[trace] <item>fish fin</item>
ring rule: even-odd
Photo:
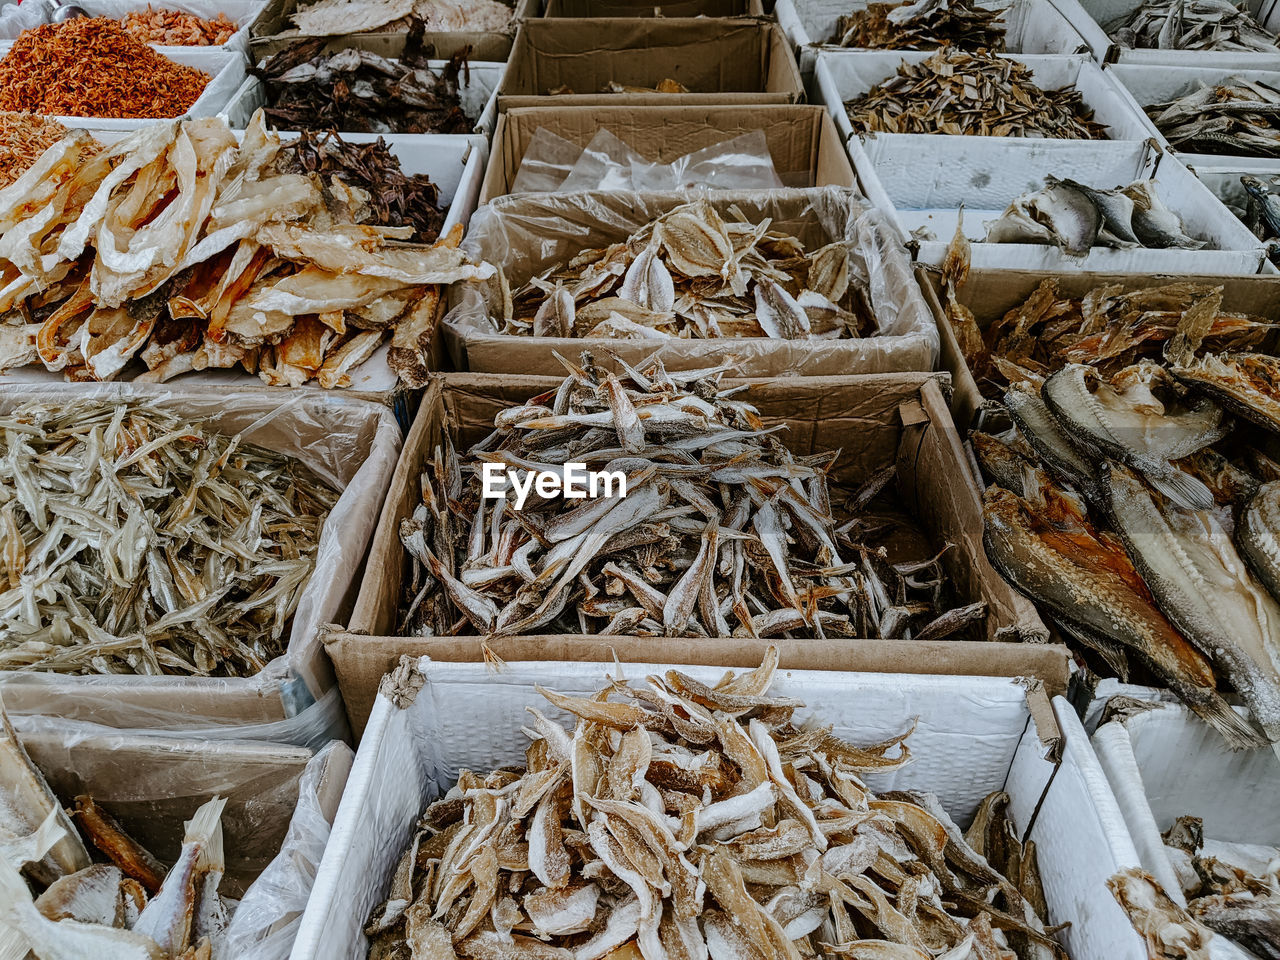
[[[1172,468],[1162,473],[1144,473],[1144,477],[1149,481],[1154,488],[1178,506],[1190,510],[1205,510],[1212,509],[1215,503],[1212,493],[1202,481],[1176,468]]]
[[[15,928],[0,921],[0,960],[26,960],[30,953],[30,946],[28,940]]]
[[[225,871],[225,864],[221,816],[227,800],[216,796],[199,808],[193,818],[185,824],[184,844],[197,842],[200,846],[200,852],[196,864],[196,871]]]
[[[67,835],[59,820],[60,809],[55,806],[36,830],[29,835],[20,839],[11,850],[10,862],[17,869],[28,863],[36,863],[44,859],[53,848]],[[0,953],[0,960],[3,960],[3,953]]]
[[[1265,736],[1251,725],[1246,717],[1241,716],[1215,691],[1199,687],[1194,702],[1187,702],[1195,714],[1219,732],[1232,750],[1251,750],[1266,746],[1269,742]]]

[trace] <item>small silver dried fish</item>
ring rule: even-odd
[[[1167,102],[1145,105],[1144,111],[1174,149],[1183,152],[1271,158],[1280,155],[1280,91],[1260,80],[1234,76],[1215,84],[1201,84],[1197,90]]]
[[[1260,26],[1243,3],[1234,3],[1229,0],[1144,0],[1135,9],[1105,25],[1106,31],[1122,46],[1139,49],[1254,52],[1277,54],[1276,35]]]

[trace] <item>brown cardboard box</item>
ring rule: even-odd
[[[986,639],[1042,641],[1048,634],[1032,607],[1003,582],[984,558],[979,498],[943,397],[941,374],[914,374],[749,380],[747,395],[767,424],[787,423],[786,441],[797,454],[839,449],[844,452],[831,474],[838,483],[858,484],[882,467],[897,463],[902,500],[936,541],[955,544],[943,559],[959,594],[967,600],[985,599],[990,606]],[[558,379],[545,377],[444,374],[432,379],[408,438],[382,514],[348,632],[330,632],[325,638],[354,731],[362,731],[382,677],[404,654],[449,659],[480,659],[480,638],[399,638],[389,635],[396,629],[406,557],[397,530],[419,497],[418,477],[449,424],[455,431],[455,445],[462,451],[490,432],[496,412],[556,386]],[[1065,680],[1066,650],[1029,643],[895,643],[876,640],[780,641],[784,666],[893,672],[1028,674]],[[623,661],[727,664],[759,655],[766,645],[737,639],[703,640],[620,637],[538,636],[489,641],[489,647],[504,660],[610,658],[614,650]]]
[[[545,6],[544,17],[586,18],[591,17],[706,17],[719,18],[743,16],[764,16],[764,10],[761,0],[677,0],[671,3],[660,0],[548,0]]]
[[[733,356],[740,374],[747,377],[848,375],[934,369],[938,348],[937,322],[924,300],[899,236],[881,212],[871,209],[856,191],[837,187],[801,189],[711,192],[709,201],[727,220],[740,214],[755,224],[769,219],[771,228],[799,239],[810,251],[839,240],[850,240],[852,259],[864,261],[869,278],[870,304],[882,332],[874,337],[832,340],[787,340],[763,337],[723,339],[668,338],[615,340],[498,335],[490,318],[501,315],[501,292],[495,283],[452,289],[443,335],[455,370],[518,374],[559,369],[554,353],[571,356],[584,349],[596,349],[604,365],[615,364],[603,351],[633,364],[658,353],[669,369],[688,369],[711,365]],[[622,242],[648,222],[690,200],[685,193],[623,194],[601,191],[575,194],[532,194],[497,198],[474,213],[462,248],[475,259],[498,264],[513,291],[532,277],[588,248]]]
[[[447,59],[466,48],[471,47],[469,58],[478,61],[506,62],[510,55],[516,26],[521,18],[539,16],[540,0],[514,0],[514,14],[511,26],[504,32],[459,31],[455,32],[426,32],[424,40],[434,47],[436,58]],[[292,28],[291,16],[298,8],[298,0],[268,0],[250,29],[250,54],[252,63],[257,63],[303,38],[295,36],[278,36]],[[377,30],[361,34],[334,36],[324,52],[330,52],[345,47],[363,49],[393,59],[402,55],[407,30]]]
[[[526,106],[589,106],[650,105],[669,106],[723,104],[793,103],[802,100],[805,92],[791,45],[776,23],[760,20],[692,18],[621,18],[577,19],[558,18],[525,20],[517,33],[498,101],[499,111]],[[651,89],[664,79],[674,79],[693,92],[686,94],[637,93],[615,94],[599,92],[610,82]],[[566,87],[574,92],[551,96],[549,91]]]
[[[744,134],[763,130],[776,171],[788,187],[841,186],[862,188],[829,113],[818,105],[758,105],[754,106],[696,106],[528,107],[509,110],[499,117],[479,201],[479,205],[509,193],[533,137],[540,128],[584,148],[602,128],[612,133],[650,162],[669,163],[687,155]]]
[[[1280,325],[1280,276],[1206,277],[1118,274],[1095,272],[1072,272],[1052,275],[1064,296],[1080,296],[1099,286],[1114,284],[1125,290],[1141,289],[1176,282],[1189,282],[1211,287],[1223,287],[1223,309],[1258,315]],[[1041,271],[1007,270],[973,270],[958,294],[958,300],[973,312],[980,328],[984,330],[1027,299],[1047,276]],[[945,299],[937,272],[918,269],[917,276],[937,317],[942,341],[941,366],[952,374],[955,392],[952,406],[956,422],[965,433],[982,407],[992,408],[992,402],[984,399],[972,374],[960,353],[954,332],[943,311]]]

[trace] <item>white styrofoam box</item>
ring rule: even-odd
[[[1106,678],[1097,682],[1087,703],[1083,705],[1082,725],[1088,734],[1093,735],[1101,723],[1103,715],[1109,701],[1115,697],[1122,697],[1154,703],[1176,704],[1180,702],[1171,690],[1160,688],[1123,682],[1115,678]]]
[[[1145,960],[1146,950],[1104,884],[1114,871],[1137,865],[1136,855],[1085,735],[1069,705],[1059,698],[1053,707],[1065,740],[1063,761],[1057,771],[1043,756],[1021,686],[1014,679],[872,674],[795,670],[778,673],[771,692],[804,700],[801,717],[813,716],[853,743],[874,742],[902,732],[914,717],[919,722],[909,742],[913,761],[899,770],[865,777],[873,791],[921,789],[935,793],[958,823],[967,825],[982,798],[997,788],[1011,793],[1011,814],[1019,830],[1036,841],[1051,922],[1074,921],[1063,937],[1074,960]],[[534,690],[535,683],[571,695],[587,696],[605,684],[608,665],[564,662],[509,663],[496,674],[483,664],[435,663],[424,657],[416,665],[426,681],[410,705],[402,709],[380,694],[373,709],[291,957],[295,960],[349,960],[367,955],[362,926],[382,896],[421,811],[454,783],[461,767],[480,772],[524,760],[526,706],[536,706],[563,724],[567,720]],[[666,670],[665,666],[631,663],[621,668],[632,681]],[[719,668],[681,667],[703,682],[715,682],[723,672]]]
[[[1218,67],[1184,67],[1174,68],[1148,65],[1116,64],[1107,67],[1105,72],[1119,92],[1136,110],[1146,131],[1145,136],[1154,136],[1164,149],[1173,150],[1168,141],[1142,109],[1149,105],[1167,102],[1196,91],[1206,85],[1213,85],[1234,77],[1261,82],[1280,90],[1280,70],[1243,70]],[[1209,167],[1233,167],[1246,162],[1267,173],[1280,173],[1280,159],[1245,157],[1233,155],[1199,154],[1174,150],[1185,164],[1198,170]]]
[[[1028,66],[1036,84],[1043,89],[1052,90],[1074,85],[1081,93],[1085,106],[1094,111],[1094,120],[1107,126],[1109,140],[1146,140],[1150,135],[1150,126],[1132,101],[1124,96],[1093,61],[1084,56],[1005,55]],[[894,75],[901,63],[919,63],[933,56],[932,52],[862,51],[823,49],[818,54],[815,66],[815,81],[822,97],[844,140],[856,136],[844,107],[844,102],[857,98]],[[931,149],[924,137],[936,138],[945,135],[899,134],[915,138],[917,152]],[[863,140],[886,134],[861,134]]]
[[[474,142],[485,142],[496,125],[497,111],[497,93],[506,69],[506,63],[476,61],[470,63],[460,76],[459,94],[463,111],[475,124],[475,131],[467,136]],[[256,109],[267,105],[265,88],[261,80],[249,76],[230,99],[220,114],[232,128],[243,129]],[[433,72],[440,72],[449,61],[428,61]],[[432,134],[420,136],[464,136]]]
[[[1280,761],[1272,750],[1231,751],[1220,735],[1181,704],[1163,704],[1120,721],[1105,723],[1093,735],[1093,744],[1144,869],[1157,879],[1176,903],[1186,903],[1161,838],[1179,816],[1195,816],[1203,819],[1206,847],[1219,842],[1280,847],[1280,806],[1263,800],[1280,790]],[[1218,935],[1210,943],[1212,960],[1243,960],[1252,956]]]
[[[183,117],[200,117],[217,115],[245,80],[246,62],[242,53],[223,47],[164,47],[164,55],[177,63],[199,69],[210,75],[211,79],[200,96]],[[52,118],[68,127],[101,130],[129,131],[170,118],[149,118],[127,119],[56,116]],[[0,59],[8,53],[14,41],[0,41]]]
[[[1051,0],[1054,4],[1088,42],[1096,55],[1113,63],[1163,66],[1269,70],[1280,68],[1280,47],[1273,52],[1171,50],[1137,49],[1121,45],[1103,28],[1137,10],[1143,0]],[[1244,5],[1260,23],[1265,23],[1268,12],[1274,4],[1272,0],[1248,0]]]
[[[1080,141],[955,136],[934,138],[927,153],[918,150],[918,136],[882,135],[870,139],[849,141],[849,151],[862,182],[877,180],[905,242],[911,240],[911,231],[925,226],[936,239],[919,241],[916,260],[932,266],[941,265],[963,205],[965,232],[972,242],[971,255],[974,268],[1064,270],[1083,269],[1113,272],[1198,272],[1223,275],[1256,274],[1264,255],[1261,242],[1175,157],[1161,154],[1152,142]],[[1071,257],[1054,246],[1026,243],[984,243],[985,222],[997,219],[1017,196],[1041,189],[1049,174],[1106,190],[1151,177],[1162,200],[1182,218],[1187,234],[1210,243],[1200,250],[1095,248],[1085,257]]]
[[[150,3],[145,0],[85,0],[76,4],[90,16],[122,19],[128,12],[142,12],[151,6],[187,13],[211,20],[222,14],[236,23],[239,28],[228,43],[216,46],[196,47],[181,45],[151,44],[157,51],[170,56],[176,52],[194,49],[217,50],[234,50],[247,57],[249,46],[249,31],[253,22],[267,4],[267,0],[163,0],[163,4]],[[15,40],[20,31],[10,29],[0,32],[0,39]]]
[[[979,7],[1005,9],[1006,47],[1009,52],[1024,54],[1072,54],[1090,51],[1088,42],[1050,0],[980,0]],[[869,0],[781,0],[774,7],[775,16],[792,43],[800,49],[802,73],[811,71],[818,47],[826,47],[835,37],[839,18],[866,7]]]

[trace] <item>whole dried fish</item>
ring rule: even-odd
[[[1243,3],[1233,3],[1228,0],[1145,0],[1125,15],[1105,25],[1105,29],[1119,44],[1130,48],[1176,50],[1228,51],[1276,53],[1276,36],[1258,24]]]
[[[1005,857],[977,854],[935,796],[916,792],[873,794],[862,778],[907,763],[909,731],[878,744],[856,746],[794,716],[800,702],[768,693],[778,654],[771,649],[761,669],[708,686],[672,669],[635,686],[617,678],[591,699],[539,692],[577,721],[572,734],[533,708],[525,766],[482,774],[463,770],[455,786],[425,810],[392,880],[391,899],[375,909],[367,928],[373,957],[543,958],[553,960],[780,956],[931,957],[1045,960],[1066,956],[1035,906],[1044,902],[1032,845],[1020,845],[1004,805],[988,804],[992,834],[1009,838]]]
[[[1029,68],[1016,60],[983,52],[963,52],[947,47],[919,64],[901,63],[895,76],[872,88],[868,93],[844,104],[854,131],[865,132],[1037,137],[1060,139],[1105,139],[1106,126],[1091,119],[1093,115],[1074,86],[1047,91],[1034,84]]]
[[[410,561],[404,585],[404,632],[413,635],[568,633],[644,636],[773,637],[865,636],[934,639],[962,634],[984,620],[985,606],[953,604],[939,556],[915,562],[892,561],[875,540],[878,520],[872,504],[895,476],[889,467],[852,493],[829,487],[827,472],[839,454],[797,457],[775,440],[753,407],[719,384],[728,366],[670,374],[655,360],[619,376],[600,374],[587,353],[559,389],[497,413],[496,432],[459,458],[449,443],[436,449],[421,480],[422,501],[399,528]],[[620,477],[574,500],[532,489],[535,471],[562,475],[573,461]],[[485,467],[499,466],[506,499],[483,496]],[[844,494],[848,522],[836,523]]]
[[[961,50],[987,50],[1001,53],[1005,48],[1004,9],[979,6],[972,0],[908,0],[900,3],[873,2],[838,19],[833,42],[840,46],[877,49],[926,50],[953,45]]]
[[[76,672],[242,676],[256,673],[283,651],[291,618],[312,571],[321,528],[338,495],[292,458],[224,436],[149,404],[88,401],[63,405],[28,404],[0,420],[0,497],[17,537],[7,543],[0,601],[0,669]]]
[[[850,338],[872,335],[878,327],[870,305],[870,283],[853,252],[853,243],[840,239],[814,250],[806,249],[793,235],[771,228],[771,221],[724,220],[707,199],[682,204],[643,227],[627,240],[604,248],[579,250],[568,262],[557,263],[512,292],[510,317],[492,319],[499,332],[508,335],[633,339],[765,337],[790,340]]]
[[[1182,152],[1258,157],[1280,157],[1280,91],[1259,80],[1234,76],[1214,85],[1201,84],[1199,89],[1167,102],[1143,106],[1145,111],[1173,148]]]

